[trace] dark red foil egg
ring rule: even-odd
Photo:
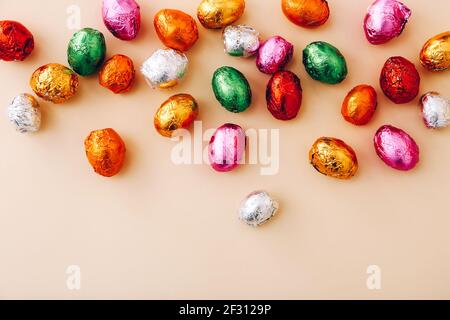
[[[24,26],[20,22],[5,20],[0,22],[0,60],[9,61],[22,61],[30,55],[34,48],[34,40],[33,36],[29,30]]]
[[[289,71],[277,71],[272,77],[267,85],[266,94],[267,105],[268,109],[275,118],[279,120],[290,120],[295,118],[300,110],[302,99],[302,90],[300,80],[295,74]]]

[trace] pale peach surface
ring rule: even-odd
[[[279,34],[295,44],[294,61],[287,67],[300,76],[304,92],[304,101],[298,118],[289,122],[276,121],[265,108],[265,88],[269,77],[258,72],[254,61],[230,57],[224,54],[220,31],[205,30],[199,23],[200,39],[188,53],[190,69],[181,85],[169,90],[151,90],[138,72],[136,86],[126,95],[115,95],[99,85],[96,77],[80,79],[80,93],[67,104],[55,105],[40,100],[43,113],[43,131],[32,135],[21,135],[7,122],[6,107],[16,94],[32,91],[28,84],[31,73],[39,66],[53,61],[67,65],[66,48],[73,31],[66,26],[71,13],[80,8],[81,26],[97,28],[105,34],[109,55],[124,54],[131,56],[137,68],[153,52],[163,46],[155,34],[152,23],[154,14],[162,8],[177,8],[195,16],[199,0],[168,0],[138,1],[142,10],[142,30],[135,42],[123,42],[113,37],[102,24],[100,0],[0,1],[1,19],[19,20],[35,35],[36,49],[23,63],[0,62],[0,97],[4,112],[0,120],[1,151],[0,170],[0,298],[193,298],[257,298],[274,299],[335,298],[450,298],[450,212],[449,208],[450,172],[450,130],[433,131],[426,129],[421,119],[418,98],[406,105],[393,105],[382,93],[378,85],[379,72],[388,56],[402,55],[415,63],[422,78],[421,94],[431,90],[450,96],[450,72],[429,73],[419,65],[418,57],[421,47],[430,37],[448,30],[449,0],[404,0],[414,13],[402,35],[386,45],[371,46],[365,38],[361,23],[372,0],[329,0],[331,15],[326,25],[314,30],[303,29],[289,22],[282,12],[279,0],[248,0],[245,15],[238,21],[257,28],[264,38]],[[176,143],[160,136],[153,127],[153,115],[161,103],[175,93],[189,93],[197,99],[204,129],[216,128],[226,122],[238,123],[245,128],[280,129],[280,170],[276,176],[261,176],[259,165],[246,165],[229,174],[218,174],[206,165],[175,165],[171,160],[172,149]],[[352,181],[339,181],[319,175],[308,162],[308,150],[319,136],[332,136],[342,139],[354,148],[359,158],[360,170]],[[112,127],[123,137],[128,149],[126,164],[120,175],[109,179],[95,175],[84,154],[83,140],[91,130]],[[421,163],[411,172],[398,172],[386,166],[375,154],[372,143],[373,134],[382,124],[392,124],[409,132],[421,147]],[[327,41],[339,48],[348,61],[349,77],[337,86],[324,85],[309,78],[301,62],[301,51],[309,43],[317,40]],[[244,114],[232,114],[219,107],[209,84],[214,70],[221,65],[235,66],[247,76],[254,92],[254,104]],[[379,106],[372,123],[363,127],[354,126],[341,119],[340,106],[348,90],[361,83],[373,85],[379,94]],[[279,216],[260,229],[250,228],[237,219],[237,210],[241,200],[256,189],[266,189],[280,202]],[[71,264],[81,267],[81,290],[67,290],[66,270]],[[382,273],[381,290],[368,290],[366,269],[371,265],[379,265]]]

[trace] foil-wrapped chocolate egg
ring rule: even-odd
[[[208,148],[208,154],[210,163],[213,169],[219,172],[228,172],[236,168],[243,161],[246,145],[246,138],[244,130],[238,125],[227,123],[217,129],[211,138]]]
[[[235,26],[229,26],[224,29],[223,34],[223,39],[225,48],[225,52],[232,56],[243,57],[249,57],[254,55],[258,51],[260,44],[259,32],[252,28],[248,26],[244,25],[237,25]]]
[[[154,25],[159,38],[164,45],[170,48],[184,52],[190,49],[197,41],[199,36],[196,21],[189,15],[179,10],[171,9],[162,9],[154,16]]]
[[[412,137],[404,131],[391,125],[383,125],[376,133],[374,137],[374,144],[375,150],[380,159],[389,166],[395,169],[405,171],[413,169],[419,161],[419,147]]]
[[[154,125],[156,129],[162,136],[171,137],[176,130],[189,128],[198,115],[198,105],[195,99],[190,94],[178,94],[171,97],[163,103],[157,111],[154,118]]]
[[[213,76],[212,83],[212,87],[216,98],[225,109],[231,112],[238,113],[245,111],[251,104],[252,98],[252,94],[250,86],[244,75],[238,70],[231,67],[225,66],[216,70]]]
[[[407,22],[411,15],[411,10],[398,0],[376,0],[369,8],[364,20],[364,30],[368,41],[372,44],[376,45],[385,43],[400,35],[405,27]]]
[[[266,96],[267,105],[268,109],[275,118],[279,120],[290,120],[296,117],[300,109],[302,101],[302,90],[300,80],[295,74],[289,71],[277,71],[272,77],[267,85]]]
[[[323,0],[282,0],[282,8],[283,12],[288,19],[292,22],[302,27],[308,28],[312,28],[320,26],[324,24],[328,20],[330,12],[327,1]]]
[[[309,158],[310,162],[316,170],[324,175],[340,179],[350,179],[355,175],[358,169],[358,163],[356,155],[353,149],[343,141],[339,139],[327,137],[321,137],[313,145],[309,153]]]
[[[4,21],[0,21],[0,60],[9,61],[23,61],[30,55],[34,48],[34,40],[33,36],[29,30],[19,22],[7,20],[2,20]]]
[[[377,94],[375,90],[372,86],[366,85],[358,85],[351,90],[347,95],[344,100],[342,104],[341,113],[345,120],[355,125],[364,125],[368,123],[372,118],[376,110],[377,106]]]
[[[104,23],[107,28],[113,35],[119,39],[128,41],[136,38],[139,32],[141,21],[140,8],[135,0],[103,0],[102,9],[102,14]]]
[[[308,74],[314,79],[321,82],[329,84],[337,84],[341,82],[346,78],[348,71],[345,58],[337,48],[326,42],[319,41],[309,44],[303,51],[303,63]]]
[[[243,14],[245,9],[245,0],[203,0],[200,4],[197,11],[197,15],[199,20],[204,27],[210,29],[220,29],[232,24],[238,20]]]
[[[125,144],[117,132],[110,128],[97,130],[91,132],[84,142],[87,159],[93,168],[95,172],[105,177],[111,177],[119,173],[124,163],[126,150]]]
[[[279,207],[278,203],[270,197],[270,195],[265,191],[255,191],[250,194],[243,200],[239,209],[239,218],[247,224],[254,227],[258,227],[267,222],[275,215]]]
[[[450,125],[450,100],[436,92],[429,92],[421,97],[422,114],[425,124],[428,128],[437,129],[446,127]]]
[[[388,59],[384,65],[380,77],[380,86],[385,95],[392,101],[397,104],[403,104],[411,101],[419,94],[420,80],[419,74],[413,63],[403,57],[397,56]]]
[[[39,104],[35,98],[31,95],[26,93],[16,96],[8,107],[8,116],[11,123],[15,126],[16,130],[22,133],[28,133],[35,132],[39,130],[41,125],[41,113]]]
[[[260,71],[266,74],[272,74],[278,71],[283,69],[292,59],[294,50],[294,46],[289,42],[283,38],[279,36],[274,36],[261,44],[257,54],[256,65]]]
[[[117,94],[123,93],[129,91],[133,84],[135,76],[135,71],[133,63],[131,59],[125,55],[117,54],[112,57],[106,61],[100,70],[99,75],[99,83],[104,87]]]
[[[169,88],[175,86],[184,76],[187,70],[188,64],[188,59],[184,53],[171,49],[159,49],[146,60],[141,67],[141,72],[144,76],[148,84],[153,88],[159,87],[160,88]]]
[[[57,104],[64,103],[75,95],[78,89],[79,84],[78,77],[72,70],[62,65],[54,63],[52,63],[40,67],[31,75],[30,86],[37,95],[45,100]]]
[[[421,51],[420,56],[420,60],[422,65],[427,69],[431,71],[442,71],[446,70],[450,68],[450,31],[448,31],[437,35],[427,41],[424,45]]]

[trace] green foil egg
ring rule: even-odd
[[[68,63],[75,72],[82,76],[87,76],[96,73],[104,62],[106,51],[105,39],[102,33],[92,28],[84,28],[74,34],[69,42],[68,49]]]
[[[324,83],[333,84],[337,84],[343,81],[346,77],[348,73],[346,62],[344,57],[337,48],[325,42],[319,41],[309,44],[303,51],[303,63],[308,74],[314,79]]]
[[[235,68],[225,66],[216,70],[213,76],[212,83],[212,87],[216,98],[224,108],[231,112],[238,113],[245,111],[250,106],[252,98],[252,92],[249,83],[243,74]]]

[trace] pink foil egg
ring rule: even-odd
[[[413,169],[419,161],[419,147],[412,137],[404,131],[391,125],[383,125],[376,133],[374,139],[374,145],[377,155],[389,166],[395,169],[405,171]]]
[[[401,34],[411,14],[411,10],[402,3],[396,0],[376,0],[369,8],[364,21],[364,30],[367,38],[370,43],[376,45],[385,43],[398,36]]]
[[[292,58],[294,49],[294,46],[289,42],[283,38],[279,36],[274,36],[263,43],[260,47],[258,51],[256,63],[259,70],[264,73],[269,74],[273,74],[278,71],[282,70]]]
[[[242,128],[238,125],[227,123],[217,129],[210,140],[208,150],[209,160],[213,169],[219,172],[227,172],[236,168],[242,160],[245,152],[246,142],[245,134]]]
[[[140,29],[140,8],[135,0],[103,0],[102,12],[104,24],[113,35],[122,40],[130,40],[135,39]]]

